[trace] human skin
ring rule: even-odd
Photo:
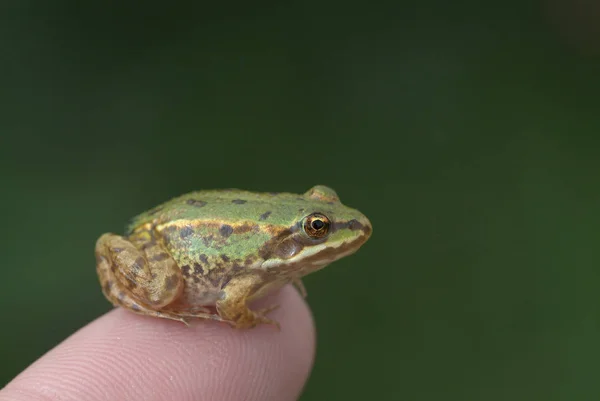
[[[280,304],[280,308],[269,314],[281,323],[281,332],[268,325],[262,325],[250,330],[236,330],[225,324],[211,321],[193,321],[189,328],[179,322],[140,316],[118,308],[107,313],[75,333],[31,365],[0,391],[0,401],[83,400],[93,401],[108,400],[192,400],[196,401],[245,400],[278,401],[297,400],[312,368],[315,345],[314,327],[311,314],[305,302],[293,288],[287,286],[278,293],[260,302]]]

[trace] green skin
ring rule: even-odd
[[[369,220],[357,210],[344,206],[332,189],[322,186],[315,186],[302,195],[283,193],[259,193],[237,190],[200,191],[180,196],[134,218],[128,228],[126,235],[103,234],[96,243],[97,270],[105,296],[113,303],[140,314],[183,321],[193,317],[225,321],[238,328],[249,328],[261,323],[278,324],[265,316],[273,307],[255,311],[249,309],[247,303],[293,281],[305,293],[300,278],[356,251],[370,237],[372,230]],[[311,223],[315,218],[326,223],[316,234]]]

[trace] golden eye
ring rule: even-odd
[[[329,218],[319,213],[315,213],[306,217],[304,223],[304,230],[309,237],[314,238],[323,238],[329,233],[330,225],[331,224]]]

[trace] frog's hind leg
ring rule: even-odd
[[[141,315],[168,319],[181,322],[189,326],[188,319],[169,312],[159,311],[151,309],[132,297],[126,288],[122,287],[119,282],[106,281],[103,287],[103,292],[107,299],[109,299],[114,306],[121,306],[128,310]]]
[[[96,248],[97,270],[104,295],[115,305],[119,305],[140,314],[166,318],[186,322],[183,318],[167,311],[161,311],[162,308],[177,299],[181,293],[184,285],[180,270],[169,254],[157,243],[149,231],[133,236],[130,240],[114,234],[105,234],[97,241]]]

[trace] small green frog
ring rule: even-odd
[[[98,238],[95,250],[98,274],[104,295],[112,303],[140,314],[176,320],[186,323],[188,318],[203,318],[226,322],[237,328],[249,328],[261,323],[279,325],[265,315],[277,306],[259,310],[248,309],[248,302],[262,297],[288,283],[294,283],[303,295],[307,295],[301,281],[302,277],[358,250],[370,237],[372,230],[369,220],[358,211],[343,205],[334,191],[326,186],[315,186],[302,195],[286,193],[257,193],[233,189],[192,192],[169,201],[134,218],[124,236],[107,233]]]

